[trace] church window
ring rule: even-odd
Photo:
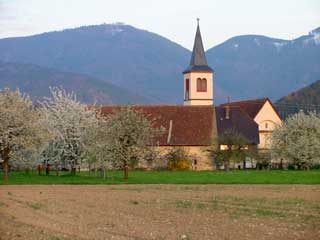
[[[197,81],[197,92],[206,92],[207,90],[207,82],[206,78],[198,78]]]
[[[265,123],[265,127],[267,130],[268,126],[268,123]]]
[[[185,82],[186,86],[184,87],[186,87],[185,92],[185,99],[188,100],[189,98],[189,79],[186,79],[186,84]]]

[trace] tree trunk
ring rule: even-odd
[[[281,158],[279,167],[282,171],[283,169],[283,159]]]
[[[38,174],[40,177],[41,173],[41,165],[38,165],[37,169],[38,167]]]
[[[229,171],[229,161],[228,160],[224,160],[224,169],[225,171]]]
[[[126,163],[124,166],[124,180],[128,180],[128,166]]]
[[[106,179],[106,168],[104,166],[103,171],[103,179]]]
[[[9,157],[10,149],[8,148],[6,148],[2,150],[1,155],[3,160],[4,174],[4,183],[7,183],[8,182],[9,172]]]
[[[56,176],[59,176],[59,168],[58,163],[55,162],[55,168]]]
[[[251,156],[250,159],[251,169],[254,169],[253,158]]]
[[[49,166],[50,165],[46,164],[46,175],[48,176],[50,172]]]
[[[246,159],[244,159],[243,162],[243,170],[246,170]]]
[[[8,181],[8,171],[9,173],[8,159],[5,159],[3,163],[4,169],[4,183],[7,183]]]

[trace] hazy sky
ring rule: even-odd
[[[113,1],[105,0],[0,0],[0,38],[31,35],[37,33],[86,25],[121,22],[157,33],[191,49],[195,32],[196,18],[199,17],[205,48],[209,48],[222,42],[233,36],[245,34],[260,34],[283,39],[292,39],[307,33],[311,30],[320,26],[320,0],[210,0],[117,0]]]

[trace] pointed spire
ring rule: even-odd
[[[202,40],[199,24],[199,18],[197,18],[197,28],[194,43],[193,50],[189,66],[185,71],[185,72],[193,70],[198,70],[198,71],[202,70],[207,71],[212,71],[212,69],[208,66],[206,58]]]

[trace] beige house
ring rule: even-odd
[[[224,107],[228,105],[234,107],[239,107],[244,111],[258,124],[259,128],[259,136],[260,142],[258,148],[262,150],[265,149],[269,149],[270,144],[269,140],[271,134],[276,126],[280,124],[282,121],[281,117],[272,103],[268,98],[259,99],[242,101],[228,103],[220,105]]]

